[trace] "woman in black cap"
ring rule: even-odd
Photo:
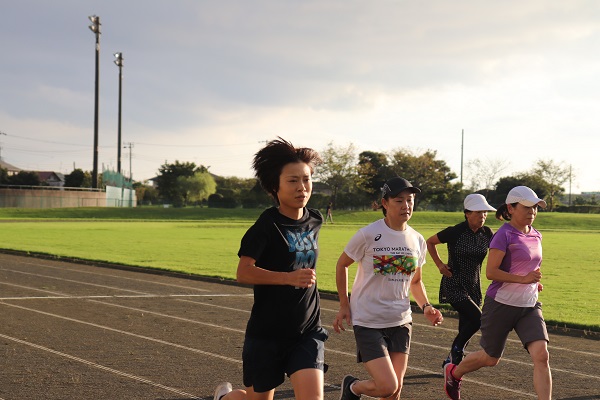
[[[439,310],[434,309],[428,301],[421,270],[426,258],[426,246],[424,237],[409,226],[408,222],[412,215],[415,195],[421,191],[404,178],[396,177],[387,181],[382,189],[382,205],[384,218],[360,229],[348,242],[336,265],[336,282],[340,303],[340,309],[333,323],[334,330],[339,333],[344,330],[344,321],[353,327],[357,349],[357,361],[362,362],[370,375],[370,379],[360,380],[350,375],[343,377],[340,400],[357,400],[362,394],[377,398],[400,397],[405,372],[407,367],[412,329],[410,293],[433,326],[439,325],[443,319]],[[351,296],[348,295],[348,267],[356,261],[358,265]]]

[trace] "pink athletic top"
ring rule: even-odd
[[[497,249],[506,253],[500,266],[500,270],[513,274],[524,276],[541,266],[542,258],[542,234],[532,227],[529,233],[525,234],[513,227],[508,222],[500,227],[491,240],[490,249]],[[493,281],[487,289],[486,295],[503,304],[520,307],[534,307],[538,298],[538,283],[527,284]]]

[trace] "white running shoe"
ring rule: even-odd
[[[231,383],[227,382],[221,382],[216,388],[214,394],[213,400],[221,400],[221,398],[227,394],[232,391],[232,387]]]

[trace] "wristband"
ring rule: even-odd
[[[424,313],[425,307],[429,306],[433,308],[431,304],[427,302],[424,304],[423,304],[422,308],[421,308]]]

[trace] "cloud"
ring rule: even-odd
[[[438,150],[456,172],[460,167],[460,131],[466,130],[468,157],[506,154],[519,169],[531,159],[548,157],[571,162],[596,158],[580,145],[597,129],[598,89],[600,3],[593,1],[431,1],[426,4],[406,1],[274,1],[129,1],[127,8],[115,0],[96,2],[89,0],[24,0],[7,5],[0,16],[0,45],[7,56],[0,65],[0,109],[4,114],[2,131],[41,139],[72,135],[73,143],[92,143],[94,100],[94,35],[88,29],[87,15],[99,14],[102,23],[100,73],[100,162],[114,165],[116,151],[118,72],[112,53],[123,52],[123,141],[134,142],[134,176],[150,177],[165,159],[209,164],[214,173],[249,175],[250,159],[262,141],[279,135],[318,149],[333,141],[353,142],[362,150],[379,151],[401,146]],[[504,149],[530,137],[537,138],[532,147],[509,154]],[[91,166],[91,149],[74,161],[88,170]],[[20,154],[11,163],[27,162],[41,153]],[[599,179],[585,177],[586,187],[600,188]],[[62,165],[70,165],[74,158],[67,154]],[[45,143],[29,143],[44,152]],[[557,146],[567,135],[572,141]],[[4,147],[13,146],[6,136]]]

